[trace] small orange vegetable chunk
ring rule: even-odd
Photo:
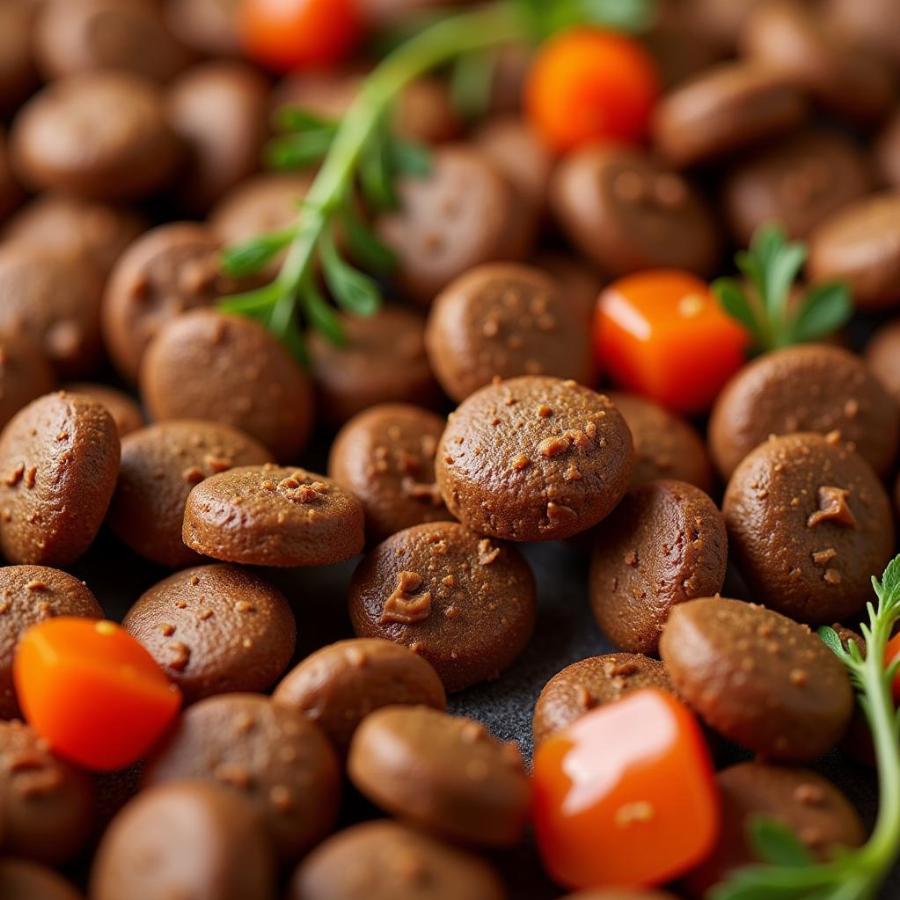
[[[51,746],[56,753],[88,769],[99,771],[118,770],[139,760],[172,722],[181,704],[181,694],[142,645],[114,622],[62,617],[45,620],[29,629],[19,641],[14,662],[14,678],[20,705],[28,722]]]
[[[585,27],[562,33],[542,46],[533,64],[525,87],[525,104],[532,127],[550,149],[563,153],[597,142],[637,143],[645,136],[652,110],[660,91],[659,79],[651,56],[638,42],[622,34]]]
[[[650,688],[593,711],[541,744],[534,761],[534,815],[539,849],[547,870],[558,882],[571,888],[640,887],[661,884],[691,869],[711,851],[719,831],[719,800],[709,753],[699,727],[691,712],[672,695]]]
[[[238,31],[244,48],[253,59],[277,71],[285,71],[320,68],[336,65],[348,57],[361,37],[362,29],[358,0],[241,0],[237,10]]]
[[[697,413],[707,411],[724,385],[743,365],[749,340],[747,332],[721,309],[706,283],[690,273],[677,270],[651,270],[622,278],[613,283],[600,295],[595,322],[595,341],[598,363],[621,386],[650,398],[676,412]]]

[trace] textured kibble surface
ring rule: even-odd
[[[340,752],[345,754],[356,727],[374,710],[393,705],[425,705],[442,711],[446,705],[445,689],[436,671],[423,657],[398,643],[378,638],[358,638],[331,644],[308,656],[285,676],[274,691],[273,700],[299,710],[319,725]]]
[[[40,398],[17,414],[0,436],[0,544],[8,562],[59,565],[71,563],[86,551],[94,539],[105,517],[115,485],[119,468],[120,442],[114,421],[105,408],[90,400],[60,392]]]
[[[53,390],[55,383],[55,375],[50,363],[35,343],[19,331],[11,334],[4,333],[0,341],[0,428],[4,427],[17,412],[32,401]]]
[[[142,557],[165,566],[179,568],[200,562],[201,557],[183,543],[182,533],[186,503],[191,490],[204,479],[238,466],[275,462],[271,453],[256,440],[229,426],[196,420],[173,420],[148,426],[123,439],[120,471],[109,514],[109,525],[119,538]]]
[[[514,743],[504,743],[494,738],[480,722],[425,708],[390,707],[371,714],[358,729],[351,745],[348,770],[353,783],[371,800],[388,811],[435,833],[469,843],[496,846],[512,845],[521,837],[530,804],[530,786],[518,748]]]
[[[630,492],[612,514],[592,534],[593,546],[589,586],[590,602],[599,626],[615,645],[631,652],[656,654],[660,635],[673,606],[688,599],[716,595],[723,586],[727,564],[727,538],[724,520],[715,504],[702,490],[683,482],[664,480],[648,483]]]
[[[115,423],[120,439],[133,432],[143,427],[145,423],[143,411],[137,402],[128,394],[121,390],[102,384],[82,382],[68,383],[64,389],[67,393],[84,397],[102,405],[112,417]]]
[[[185,513],[183,535],[185,544],[198,552],[224,561],[255,565],[290,566],[326,565],[348,559],[361,551],[364,538],[364,517],[362,504],[356,498],[325,477],[302,469],[263,465],[238,467],[201,481],[189,494]]]
[[[287,668],[295,647],[296,626],[293,614],[284,596],[260,575],[226,564],[193,567],[165,579],[141,596],[123,620],[124,627],[141,642],[181,690],[187,703],[220,693],[262,691],[270,687]]]
[[[623,495],[631,477],[634,453],[631,435],[626,422],[608,398],[568,380],[528,376],[485,387],[463,402],[451,417],[439,445],[436,464],[438,484],[449,510],[471,529],[496,537],[516,541],[552,540],[569,537],[596,524],[612,511]]]
[[[349,592],[350,617],[357,636],[385,638],[405,645],[434,665],[448,691],[455,691],[499,676],[521,653],[531,636],[535,623],[536,603],[534,579],[529,566],[514,547],[473,533],[460,524],[447,522],[417,526],[395,534],[367,554],[354,573]]]
[[[147,786],[197,779],[227,787],[251,802],[283,861],[293,861],[330,832],[334,825],[339,805],[340,777],[337,758],[323,732],[300,712],[274,703],[260,694],[228,694],[203,700],[186,711],[175,731],[150,759],[143,776]]]
[[[738,467],[728,485],[723,504],[732,557],[760,602],[801,621],[823,625],[861,614],[871,597],[871,573],[883,571],[894,549],[894,529],[889,500],[882,485],[864,460],[833,436],[800,434],[771,439],[752,452]]]
[[[815,760],[833,747],[848,725],[853,707],[853,696],[847,672],[835,655],[810,629],[764,607],[726,598],[702,598],[674,606],[660,641],[660,652],[673,686],[713,729],[744,747],[771,759],[798,762]]]

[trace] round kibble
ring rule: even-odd
[[[186,504],[183,532],[184,543],[198,552],[227,562],[285,567],[327,565],[348,559],[360,552],[364,542],[364,514],[361,502],[328,479],[306,470],[266,465],[239,467],[206,479],[191,491]]]
[[[304,860],[294,875],[287,893],[287,900],[460,900],[504,900],[506,894],[496,875],[483,860],[399,823],[385,820],[365,823],[346,830],[331,838]]]
[[[91,900],[169,900],[175,897],[193,897],[220,900],[240,900],[274,897],[276,882],[275,867],[270,846],[255,810],[243,798],[216,786],[197,782],[185,782],[145,790],[119,813],[105,833],[93,863],[90,888]]]
[[[593,709],[616,701],[633,691],[649,688],[672,691],[672,686],[661,661],[640,654],[624,653],[610,653],[581,660],[568,666],[551,678],[541,691],[535,706],[532,725],[535,745],[568,726]]]
[[[349,592],[350,615],[356,635],[389,639],[416,651],[435,668],[448,691],[456,691],[497,676],[515,661],[533,634],[536,612],[535,583],[527,563],[514,548],[470,532],[458,523],[445,522],[416,526],[397,533],[368,553],[354,573]]]
[[[607,394],[622,415],[631,432],[634,446],[635,462],[630,485],[635,487],[660,479],[672,479],[694,485],[707,493],[711,492],[713,480],[712,467],[705,443],[695,429],[685,420],[650,400],[639,395],[614,391]]]
[[[251,801],[273,841],[281,861],[292,862],[332,830],[339,806],[340,774],[336,755],[321,730],[300,712],[272,702],[264,696],[253,694],[229,694],[205,699],[186,710],[173,734],[148,762],[143,781],[150,786],[198,778],[225,786]]]
[[[592,324],[596,305],[603,286],[603,280],[595,267],[577,256],[555,251],[539,253],[534,262],[535,266],[545,272],[556,281],[562,298],[589,328]]]
[[[13,681],[13,662],[19,638],[29,627],[50,617],[63,616],[79,616],[98,619],[103,617],[103,611],[93,594],[84,583],[65,572],[53,568],[37,566],[0,566],[0,719],[11,719],[21,716]]]
[[[240,52],[235,11],[236,0],[164,0],[163,7],[165,22],[172,32],[184,45],[201,54],[212,56],[236,56]]]
[[[660,635],[671,610],[676,605],[692,598],[712,596],[720,591],[724,582],[728,558],[725,522],[714,502],[702,490],[683,482],[662,480],[648,483],[631,491],[595,532],[589,584],[590,603],[599,626],[615,645],[630,652],[656,654]]]
[[[471,396],[452,414],[439,446],[436,461],[437,482],[450,512],[474,531],[504,539],[520,541],[540,541],[566,538],[592,527],[609,514],[623,496],[631,478],[634,456],[631,435],[623,418],[609,399],[573,382],[544,377],[528,376],[485,387]]]
[[[194,223],[174,223],[152,229],[131,245],[114,268],[106,287],[102,313],[102,322],[105,341],[116,368],[130,381],[136,381],[144,354],[152,341],[165,325],[186,311],[213,305],[218,298],[237,289],[237,284],[222,274],[220,268],[221,242],[208,228]]]
[[[114,490],[119,468],[120,442],[114,421],[105,408],[90,400],[60,392],[42,397],[20,411],[7,426],[0,437],[0,545],[8,562],[53,565],[66,565],[79,558],[93,541],[104,519]]]
[[[788,828],[817,861],[831,860],[840,848],[848,849],[860,846],[866,834],[858,814],[848,800],[832,783],[813,771],[770,765],[760,762],[747,762],[732,766],[715,775],[722,799],[722,829],[715,847],[707,860],[688,876],[687,882],[692,896],[701,897],[738,868],[762,862],[748,841],[748,829],[755,818],[764,817]]]
[[[18,115],[12,134],[12,149],[17,172],[28,185],[37,189],[56,190],[98,200],[134,200],[148,196],[168,181],[180,158],[180,146],[166,119],[163,98],[154,84],[125,73],[108,71],[73,75],[51,83],[30,101]],[[89,153],[85,148],[84,135],[90,135]]]
[[[865,350],[865,359],[869,368],[898,404],[900,406],[900,321],[893,321],[877,330]]]
[[[273,695],[274,702],[288,705],[299,710],[321,727],[341,754],[346,754],[353,734],[362,720],[374,710],[393,705],[428,706],[441,711],[446,707],[446,696],[442,682],[432,666],[423,658],[405,647],[391,641],[373,638],[360,638],[342,641],[324,647],[303,660],[280,681]]]
[[[425,323],[420,315],[398,307],[385,307],[371,317],[340,315],[339,320],[345,340],[341,346],[336,345],[319,333],[310,335],[309,348],[311,371],[320,397],[322,413],[333,424],[341,425],[358,413],[381,403],[409,403],[432,408],[438,404],[440,392],[429,365],[425,345]]]
[[[660,653],[675,690],[719,733],[749,750],[778,761],[803,762],[819,758],[837,743],[850,721],[853,709],[853,694],[845,668],[828,647],[807,628],[771,610],[737,600],[705,597],[674,606],[660,642]]]
[[[808,274],[812,281],[843,281],[849,285],[855,304],[859,309],[876,311],[896,307],[900,302],[900,190],[870,195],[844,207],[819,225],[810,236]]]
[[[894,552],[894,533],[890,504],[881,483],[861,457],[833,439],[811,434],[799,434],[770,439],[748,455],[735,471],[726,491],[723,507],[733,559],[758,600],[792,618],[813,624],[827,624],[860,614],[871,597],[871,573],[881,573]]]
[[[62,257],[39,248],[27,247],[14,243],[9,243],[0,248],[0,330],[8,336],[25,335],[40,349],[62,376],[79,377],[92,374],[100,362],[102,354],[100,324],[101,282],[93,267],[84,260]]]
[[[0,5],[0,112],[5,116],[13,113],[39,83],[33,59],[33,33],[37,5],[27,0],[9,0]]]
[[[709,69],[667,94],[657,105],[652,127],[656,149],[675,166],[685,166],[708,161],[756,144],[791,129],[804,119],[806,108],[803,94],[783,76],[761,65],[745,62],[728,62]]]
[[[193,702],[212,695],[233,692],[260,692],[269,688],[287,669],[295,648],[296,628],[293,614],[284,596],[272,585],[256,574],[230,565],[219,564],[192,568],[169,577],[146,591],[130,609],[123,620],[123,627],[141,642],[180,689],[187,702]]]
[[[67,881],[51,869],[37,864],[21,860],[5,859],[0,861],[0,896],[25,900],[82,900],[82,895]]]
[[[142,409],[132,397],[122,391],[104,384],[86,383],[70,383],[65,386],[65,390],[68,394],[80,396],[97,402],[104,407],[114,420],[120,438],[140,429],[145,425]]]
[[[414,525],[451,519],[436,484],[434,462],[437,445],[446,423],[440,416],[414,406],[398,404],[383,404],[360,413],[348,422],[335,438],[329,457],[329,477],[361,501],[365,510],[367,538],[377,541]]]
[[[719,256],[719,237],[715,221],[695,189],[681,176],[640,150],[606,147],[590,147],[572,154],[557,167],[551,186],[551,202],[558,221],[572,242],[603,271],[620,276],[650,268],[673,267],[707,275],[715,266]]]
[[[472,269],[448,285],[436,299],[429,316],[426,334],[426,345],[431,366],[446,393],[458,403],[496,378],[505,379],[521,375],[547,375],[590,383],[593,367],[590,334],[577,314],[562,298],[559,288],[550,277],[536,269],[518,264],[492,263]]]
[[[178,568],[198,563],[201,557],[184,544],[182,536],[185,508],[190,491],[204,479],[238,466],[269,463],[274,461],[268,450],[259,443],[236,429],[211,422],[172,420],[140,429],[123,439],[120,472],[109,513],[109,524],[119,538],[141,556],[170,568]]]
[[[86,775],[52,754],[47,743],[29,727],[17,721],[0,722],[0,796],[3,806],[3,830],[0,834],[0,855],[28,859],[55,866],[69,862],[83,849],[92,832],[94,824],[94,792],[91,782]]]
[[[212,310],[194,310],[167,323],[145,353],[140,372],[141,392],[150,413],[155,420],[184,419],[203,419],[239,428],[268,447],[278,460],[291,460],[306,446],[313,422],[313,405],[311,388],[307,375],[280,341],[262,325],[248,318],[222,314]]]
[[[347,770],[352,781],[369,799],[390,812],[428,830],[451,839],[490,846],[515,845],[522,835],[530,804],[530,784],[516,743],[504,743],[491,736],[484,726],[472,719],[451,716],[425,707],[389,707],[371,714],[359,726],[351,744]]]
[[[813,432],[826,435],[835,431],[880,474],[885,474],[893,467],[900,441],[900,411],[889,394],[858,357],[840,348],[826,345],[801,345],[767,354],[741,369],[717,398],[710,422],[710,449],[721,475],[727,479],[746,455],[770,436],[802,432]]]
[[[0,431],[8,423],[13,416],[32,401],[53,390],[56,381],[53,369],[45,356],[31,339],[20,333],[0,335]]]

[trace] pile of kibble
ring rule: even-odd
[[[0,596],[0,900],[534,900],[589,886],[581,900],[697,898],[755,857],[745,826],[758,815],[775,817],[819,860],[866,840],[860,812],[812,765],[839,746],[848,766],[871,766],[874,747],[844,665],[812,629],[838,622],[842,641],[858,643],[872,585],[896,552],[893,484],[900,441],[900,292],[900,6],[893,0],[670,0],[637,45],[649,54],[661,83],[647,139],[551,152],[521,112],[531,54],[524,44],[495,51],[485,113],[467,119],[441,70],[407,86],[392,115],[395,134],[430,148],[429,171],[399,178],[397,207],[366,218],[397,263],[374,316],[337,312],[343,341],[309,328],[302,357],[260,318],[223,312],[218,301],[276,278],[283,256],[249,276],[224,273],[222,249],[294,225],[316,171],[267,171],[263,161],[275,111],[295,105],[340,120],[377,58],[363,51],[334,69],[276,76],[242,55],[229,0],[0,0]],[[856,304],[850,332],[749,357],[745,332],[715,304],[708,279],[734,271],[731,256],[770,222],[808,246],[808,282],[843,281]],[[549,566],[591,559],[580,602],[616,653],[552,661],[553,678],[524,690],[511,669],[526,649],[550,640],[525,542],[567,542]],[[492,681],[530,698],[536,765],[477,718],[447,712],[447,696]],[[344,640],[322,646],[303,584],[309,568],[341,565]],[[402,24],[425,0],[364,0],[371,27]],[[531,892],[509,873],[525,853],[548,874]],[[603,798],[605,781],[644,766],[618,799]],[[275,569],[300,568],[289,590]],[[106,570],[99,585],[76,575]]]

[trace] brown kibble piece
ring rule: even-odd
[[[125,392],[104,384],[88,383],[69,383],[64,387],[65,392],[71,395],[78,395],[94,401],[105,407],[114,420],[120,439],[133,432],[143,427],[145,423],[143,413],[137,402]]]
[[[853,711],[853,694],[845,667],[815,633],[776,612],[738,600],[705,597],[674,606],[660,640],[660,653],[674,688],[711,727],[729,739],[765,757],[788,762],[803,762],[817,759],[834,746],[847,728]],[[790,674],[799,670],[815,672],[815,678],[799,681]]]
[[[151,786],[193,779],[225,785],[249,800],[261,818],[282,862],[294,861],[333,829],[339,805],[340,775],[336,755],[321,730],[298,710],[274,704],[265,696],[254,694],[225,694],[203,700],[186,710],[170,737],[149,759],[143,782]]]
[[[326,565],[348,559],[361,551],[364,540],[364,516],[361,502],[328,479],[302,469],[266,465],[239,467],[208,478],[191,490],[186,505],[183,532],[184,543],[195,551],[222,561],[254,565],[285,566]]]
[[[56,392],[33,402],[14,417],[0,437],[0,545],[8,561],[15,563],[65,565],[78,559],[93,541],[105,517],[115,485],[119,467],[120,443],[114,420],[102,406],[79,396]]]
[[[534,628],[536,599],[534,580],[528,565],[513,547],[484,539],[456,523],[446,522],[416,526],[397,533],[368,553],[354,574],[349,593],[350,617],[358,636],[385,638],[412,648],[434,666],[448,691],[455,691],[497,676],[517,658],[528,641]],[[489,565],[483,562],[497,550]]]
[[[221,564],[198,567],[177,573],[153,586],[140,597],[124,618],[123,627],[141,642],[182,692],[188,703],[216,694],[265,691],[284,673],[294,652],[296,629],[293,613],[282,593],[259,575],[234,566]]]
[[[510,846],[520,839],[530,806],[530,786],[517,746],[499,741],[472,719],[456,717],[425,707],[394,707],[376,710],[361,723],[352,740],[347,768],[352,781],[369,799],[390,812],[428,830],[451,839],[490,846]]]
[[[342,641],[324,647],[303,660],[282,679],[273,695],[273,700],[299,710],[323,729],[341,755],[347,752],[353,733],[367,715],[385,706],[402,705],[423,705],[442,710],[447,706],[444,688],[435,670],[423,657],[392,641],[373,638],[362,638]]]
[[[0,896],[22,900],[82,900],[82,896],[75,887],[51,869],[41,865],[23,860],[3,859],[0,863]]]
[[[41,350],[25,334],[15,333],[0,335],[0,430],[24,407],[37,398],[52,391],[56,381],[53,369]]]

